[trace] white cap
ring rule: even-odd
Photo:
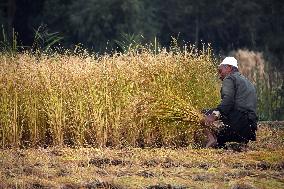
[[[230,65],[235,67],[238,68],[238,67],[237,63],[238,64],[237,60],[233,57],[226,57],[222,62],[220,65]]]

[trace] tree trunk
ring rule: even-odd
[[[11,33],[13,29],[13,25],[16,11],[16,0],[8,0],[7,5],[7,24],[8,32]]]
[[[195,22],[196,25],[195,30],[195,45],[198,49],[199,41],[199,16],[197,15]]]

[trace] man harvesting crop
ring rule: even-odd
[[[257,99],[256,95],[256,91],[252,83],[242,75],[239,73],[238,69],[237,60],[233,57],[226,57],[218,67],[218,71],[221,81],[222,79],[221,98],[221,103],[213,110],[205,116],[204,121],[205,126],[209,127],[213,125],[216,120],[220,120],[223,122],[224,126],[218,129],[216,133],[211,132],[207,132],[208,140],[206,147],[211,147],[215,146],[220,147],[224,147],[226,142],[235,142],[247,144],[249,140],[256,140],[257,121],[256,108],[256,103]]]

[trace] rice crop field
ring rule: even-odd
[[[216,107],[219,102],[220,82],[216,73],[217,59],[213,56],[211,48],[198,50],[192,47],[185,47],[179,51],[161,49],[158,53],[146,48],[137,52],[131,51],[124,54],[119,53],[100,55],[87,53],[86,51],[45,54],[20,53],[12,54],[0,53],[0,189],[12,188],[45,189],[59,188],[64,189],[93,189],[97,188],[108,189],[140,188],[147,189],[171,189],[200,188],[256,189],[284,188],[284,131],[282,122],[260,123],[257,132],[257,141],[249,143],[246,149],[228,145],[228,149],[203,149],[204,139],[204,129],[200,122],[202,118],[201,109]]]
[[[76,146],[109,147],[129,146],[136,147],[143,146],[147,147],[156,146],[185,146],[193,144],[195,135],[202,132],[200,125],[201,116],[200,111],[205,108],[212,108],[218,103],[220,86],[215,70],[216,62],[210,49],[205,49],[198,51],[191,47],[178,52],[162,50],[158,53],[154,53],[147,48],[139,52],[131,52],[124,54],[101,55],[89,54],[87,52],[44,55],[35,55],[28,53],[23,53],[12,56],[4,54],[0,55],[0,141],[1,148],[20,147],[53,146]]]

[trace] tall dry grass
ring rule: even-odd
[[[215,60],[209,48],[198,51],[191,47],[177,52],[162,50],[157,54],[145,49],[140,52],[128,52],[127,54],[97,55],[85,53],[70,53],[35,56],[28,53],[24,53],[13,56],[0,54],[0,133],[1,147],[41,146],[45,145],[98,146],[151,146],[155,145],[176,146],[191,144],[194,139],[194,134],[202,129],[200,125],[200,109],[213,107],[219,102],[219,85],[215,69]]]

